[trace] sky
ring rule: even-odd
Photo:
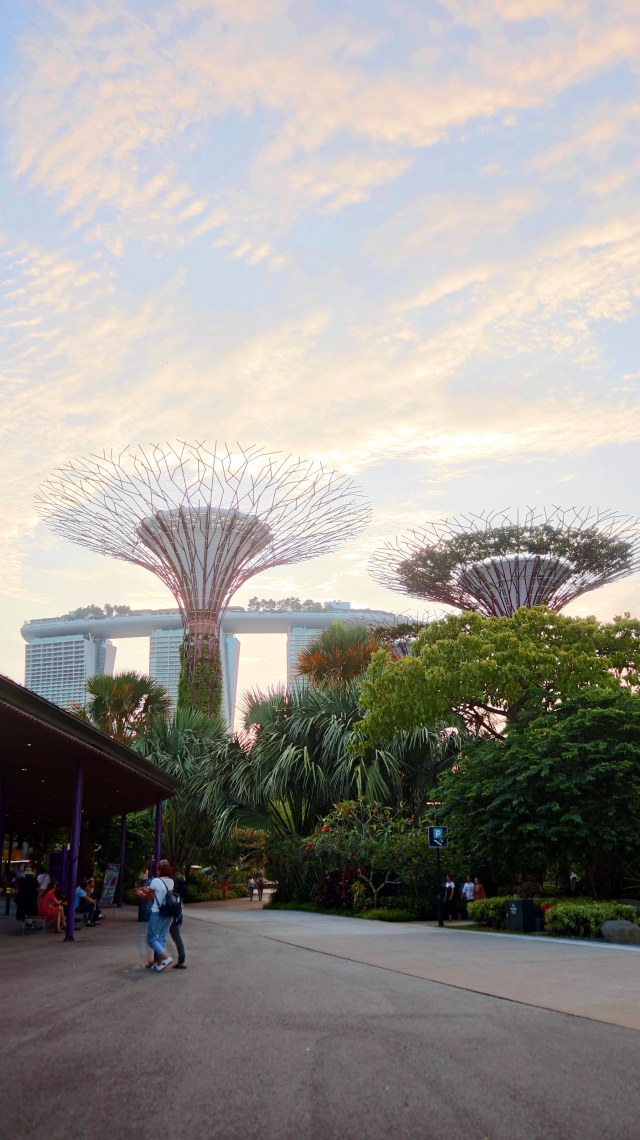
[[[3,312],[0,339],[0,672],[23,680],[22,622],[94,603],[169,606],[172,597],[148,572],[100,557],[53,535],[34,513],[33,492],[50,471],[71,456],[163,440],[227,440],[326,461],[355,477],[371,499],[370,528],[333,556],[260,574],[235,597],[308,595],[417,614],[422,605],[377,586],[367,574],[368,557],[382,542],[422,523],[480,509],[584,505],[637,514],[640,417],[640,156],[640,19],[636,0],[104,0],[12,0],[0,13],[0,246]],[[609,618],[621,611],[640,612],[640,583],[637,576],[584,597],[567,611]],[[241,684],[278,681],[284,668],[283,650],[254,637],[245,647]],[[146,667],[142,645],[120,642],[118,667]]]

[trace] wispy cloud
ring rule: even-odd
[[[386,0],[374,5],[292,4],[285,0],[162,0],[150,6],[127,0],[45,0],[25,15],[7,70],[11,92],[4,105],[3,237],[0,247],[2,387],[0,393],[0,533],[6,589],[40,611],[76,604],[83,579],[147,597],[137,571],[96,561],[67,564],[60,541],[45,549],[31,509],[34,487],[65,456],[151,438],[229,438],[322,457],[361,477],[372,490],[376,512],[371,533],[329,563],[274,575],[286,590],[384,600],[365,575],[370,545],[428,513],[462,509],[476,495],[496,496],[506,484],[519,498],[560,487],[580,497],[586,470],[607,503],[633,508],[628,466],[640,440],[636,347],[640,314],[640,225],[637,217],[640,23],[632,0],[486,0],[448,0],[430,6]]]

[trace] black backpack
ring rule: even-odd
[[[161,917],[170,917],[174,919],[178,918],[182,911],[182,901],[179,894],[174,890],[169,890],[167,886],[166,896],[163,901],[159,906],[159,913]],[[164,877],[161,882],[165,882]]]

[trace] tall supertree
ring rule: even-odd
[[[580,595],[635,572],[640,566],[640,532],[636,518],[578,508],[566,511],[556,508],[549,510],[516,512],[514,517],[505,512],[489,512],[431,524],[385,545],[371,559],[370,572],[375,581],[398,592],[490,616],[512,616],[518,608],[544,605],[556,611]]]
[[[180,442],[174,445],[133,446],[118,453],[108,452],[68,461],[50,475],[36,493],[37,511],[58,534],[100,553],[142,566],[156,574],[173,594],[180,609],[185,630],[179,703],[217,713],[221,697],[220,630],[222,618],[232,596],[249,578],[265,569],[326,554],[364,527],[371,511],[361,491],[346,477],[324,467],[321,463],[266,453],[258,447],[240,448],[214,443],[213,448]]]

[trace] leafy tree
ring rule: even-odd
[[[136,671],[127,671],[112,675],[98,674],[87,679],[86,685],[88,696],[87,704],[72,703],[69,708],[78,718],[92,724],[121,743],[131,744],[146,727],[151,717],[156,715],[165,716],[171,711],[171,701],[165,688],[151,677]]]
[[[151,717],[144,731],[135,742],[134,748],[152,762],[179,780],[181,784],[176,795],[163,806],[163,849],[172,865],[188,869],[207,852],[207,861],[211,861],[210,847],[212,839],[213,821],[201,794],[202,785],[207,779],[219,756],[228,747],[228,735],[221,720],[207,717],[196,710],[178,708],[170,721],[159,715]]]
[[[324,819],[319,827],[304,846],[305,851],[314,853],[326,869],[353,869],[370,892],[374,908],[378,905],[378,896],[390,881],[396,880],[414,859],[416,842],[425,831],[401,809],[394,809],[361,799],[339,803]]]
[[[473,613],[451,616],[430,625],[419,637],[410,656],[394,663],[382,651],[376,655],[362,685],[361,702],[366,713],[361,727],[365,738],[372,742],[421,725],[459,718],[470,732],[499,737],[508,730],[555,706],[561,700],[591,685],[615,691],[623,684],[637,684],[640,661],[640,638],[634,622],[618,618],[612,627],[601,626],[595,618],[571,618],[540,607],[519,609],[511,618],[486,617]]]
[[[559,707],[511,730],[505,741],[487,740],[466,748],[458,765],[443,777],[438,790],[442,816],[460,841],[474,854],[517,869],[542,871],[551,864],[580,867],[591,893],[596,897],[619,890],[623,863],[636,853],[640,826],[640,697],[620,689],[616,692],[590,690],[565,699]]]
[[[337,620],[331,622],[318,636],[308,643],[299,655],[297,667],[298,674],[310,680],[313,684],[334,683],[342,681],[351,681],[362,675],[368,666],[373,655],[379,647],[379,642],[368,627],[350,624]]]

